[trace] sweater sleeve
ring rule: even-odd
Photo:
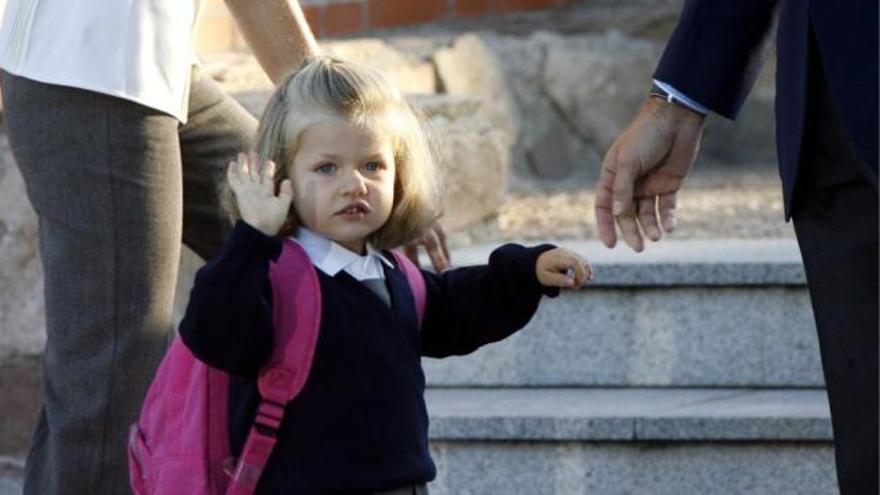
[[[254,376],[271,356],[273,341],[271,288],[269,276],[269,262],[277,259],[283,247],[279,238],[268,236],[244,222],[239,220],[217,256],[197,272],[184,317],[180,325],[180,334],[183,341],[197,358],[212,366],[240,376]]]
[[[483,345],[504,339],[527,324],[537,309],[542,295],[554,297],[560,292],[557,288],[544,287],[538,281],[535,268],[537,259],[543,252],[555,248],[551,244],[528,248],[513,244],[507,244],[493,251],[488,264],[455,269],[439,274],[423,271],[426,284],[427,300],[421,332],[421,352],[423,356],[438,357],[468,354]]]

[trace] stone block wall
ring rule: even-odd
[[[572,0],[358,0],[299,0],[315,36],[320,38],[351,35],[370,30],[408,26],[438,21],[563,7],[575,2]],[[223,0],[202,0],[202,18],[197,40],[198,47],[202,53],[208,53],[233,50],[246,50],[247,46],[227,10]]]

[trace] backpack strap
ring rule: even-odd
[[[227,495],[241,495],[254,493],[263,470],[277,441],[277,434],[284,415],[286,404],[302,390],[308,378],[319,334],[322,303],[320,285],[316,271],[307,254],[295,241],[286,238],[279,260],[269,266],[273,300],[274,349],[268,364],[261,369],[258,379],[258,388],[262,398],[253,423],[235,469],[227,491]]]
[[[426,287],[424,279],[418,267],[406,256],[398,250],[392,250],[391,252],[397,263],[404,273],[414,297],[416,308],[418,323],[420,328],[423,321],[426,304]]]

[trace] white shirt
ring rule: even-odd
[[[89,90],[130,100],[171,115],[185,123],[187,116],[191,67],[194,61],[194,35],[199,0],[7,0],[0,35],[0,67],[13,74],[37,81]]]
[[[305,250],[313,264],[320,270],[330,276],[334,276],[341,271],[345,271],[354,278],[359,281],[385,278],[383,264],[393,268],[393,264],[377,250],[368,243],[366,247],[366,255],[360,255],[343,247],[337,243],[311,231],[303,227],[299,227],[294,238]]]

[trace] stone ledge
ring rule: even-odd
[[[429,384],[445,387],[497,386],[528,387],[644,387],[759,388],[824,387],[816,328],[805,286],[723,286],[591,287],[581,291],[566,291],[554,299],[545,298],[529,323],[522,329],[503,341],[484,346],[471,354],[447,359],[424,359],[423,363]]]
[[[438,468],[438,478],[430,484],[431,495],[495,494],[514,495],[560,495],[579,494],[602,495],[742,495],[746,494],[775,495],[837,495],[833,447],[831,443],[801,442],[754,443],[736,442],[685,443],[681,442],[628,443],[612,442],[509,442],[487,441],[433,441],[431,449]]]
[[[590,286],[746,286],[763,285],[804,286],[806,280],[799,251],[795,240],[700,239],[696,240],[667,240],[654,244],[648,244],[643,252],[636,254],[621,243],[611,251],[597,241],[548,241],[584,255],[589,259],[597,275]],[[485,245],[457,249],[451,255],[456,266],[485,263],[495,245]],[[538,245],[541,241],[515,241],[527,245]]]
[[[431,419],[430,436],[432,440],[502,441],[681,442],[832,442],[832,434],[826,394],[822,389],[788,389],[766,390],[731,389],[429,389],[426,396]]]

